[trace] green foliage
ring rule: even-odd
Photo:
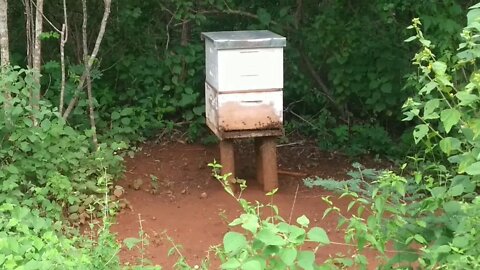
[[[109,233],[107,220],[104,220],[104,226],[95,237],[97,242],[87,242],[70,230],[70,223],[78,223],[81,218],[93,218],[99,213],[95,210],[106,209],[104,204],[99,203],[98,196],[93,195],[109,192],[104,187],[110,175],[118,176],[122,171],[121,160],[108,145],[101,145],[98,151],[92,151],[89,134],[82,134],[68,126],[47,101],[40,101],[38,110],[30,106],[30,92],[40,91],[34,79],[36,73],[16,67],[3,69],[0,79],[0,85],[11,93],[12,99],[7,101],[0,96],[0,105],[3,109],[0,115],[0,210],[0,269],[98,269],[116,261],[115,241]],[[68,222],[64,217],[64,213],[68,213]]]
[[[294,120],[287,122],[286,127],[286,133],[298,132],[302,135],[315,138],[320,148],[329,151],[340,151],[350,156],[354,156],[370,154],[374,154],[387,155],[392,157],[396,156],[405,151],[405,143],[395,144],[390,134],[380,125],[362,124],[357,124],[350,126],[343,124],[339,124],[329,119],[330,114],[322,112],[317,115],[312,117],[302,116],[302,122]]]
[[[289,42],[285,52],[285,104],[296,103],[291,109],[302,116],[315,115],[321,110],[329,111],[328,117],[336,123],[328,127],[342,129],[340,119],[346,121],[349,131],[356,125],[363,125],[375,129],[382,128],[397,135],[406,127],[395,120],[400,117],[398,109],[414,88],[409,84],[403,91],[404,75],[413,71],[407,58],[413,47],[400,42],[409,36],[405,29],[413,14],[418,14],[424,23],[426,29],[436,37],[435,43],[440,44],[439,50],[453,49],[457,40],[454,34],[458,32],[463,22],[460,15],[471,1],[446,0],[442,1],[399,1],[387,0],[365,1],[305,1],[299,2],[290,0],[277,2],[259,1],[217,0],[197,2],[191,0],[173,1],[136,1],[120,0],[112,3],[112,15],[103,45],[98,61],[105,69],[95,65],[92,74],[95,80],[93,86],[99,133],[104,135],[104,141],[114,137],[129,142],[139,141],[173,127],[179,128],[172,123],[183,123],[187,128],[189,139],[199,138],[205,132],[203,107],[204,55],[200,32],[208,31],[252,29],[269,29],[286,36]],[[47,97],[56,106],[58,98],[59,81],[58,44],[54,42],[44,42],[45,74],[43,85]],[[73,64],[78,56],[76,51],[68,48],[69,43],[81,44],[79,28],[71,27],[66,53],[69,77],[66,96],[70,98],[81,67]],[[83,93],[78,106],[70,120],[73,126],[83,129],[89,128],[85,115],[86,105]],[[71,2],[69,6],[69,21],[71,25],[81,25],[81,4]],[[99,22],[102,14],[101,3],[90,3],[89,8],[89,20],[93,26]],[[55,5],[45,5],[52,21],[63,21],[62,14]],[[112,116],[127,108],[132,110],[127,123],[112,121]],[[352,142],[359,146],[347,151],[352,153],[377,151],[367,144]],[[23,10],[20,2],[10,3],[15,15]],[[20,31],[25,23],[15,17],[12,24]],[[14,47],[23,53],[23,44],[14,39]],[[46,36],[53,36],[52,32],[45,32]],[[391,151],[384,148],[381,152]]]
[[[279,214],[278,207],[271,203],[264,205],[258,202],[251,203],[241,197],[241,192],[237,197],[231,190],[228,180],[229,175],[218,175],[218,169],[222,167],[215,162],[208,165],[213,169],[213,176],[221,182],[225,189],[241,206],[243,213],[228,225],[232,227],[237,227],[242,232],[234,231],[227,232],[224,236],[222,245],[213,249],[221,263],[221,269],[298,269],[319,269],[315,259],[317,251],[324,246],[330,244],[330,240],[324,229],[317,227],[309,227],[310,220],[304,215],[297,218],[294,224],[283,219]],[[306,248],[307,243],[313,244],[315,248]],[[275,190],[266,195],[273,197]],[[241,186],[242,191],[246,188],[244,182]],[[261,217],[268,213],[267,219]]]
[[[424,149],[413,158],[412,172],[405,171],[407,164],[402,166],[402,176],[388,171],[375,173],[367,178],[363,176],[363,170],[358,170],[361,174],[355,178],[344,183],[342,196],[352,199],[347,209],[353,212],[352,216],[341,213],[328,197],[323,200],[331,206],[326,210],[325,215],[334,212],[341,216],[339,225],[346,230],[345,241],[349,244],[355,245],[361,255],[366,247],[374,248],[381,255],[382,269],[403,269],[418,266],[427,269],[475,269],[479,267],[479,239],[478,228],[480,224],[477,214],[479,210],[478,179],[478,128],[475,124],[479,119],[477,72],[476,61],[478,57],[478,27],[480,20],[479,3],[471,8],[467,16],[468,22],[462,33],[463,42],[456,54],[446,51],[442,51],[442,57],[437,58],[433,52],[436,49],[431,41],[425,38],[420,28],[420,20],[414,19],[411,28],[417,33],[406,41],[417,40],[421,46],[420,52],[415,55],[413,62],[419,69],[418,75],[412,75],[411,80],[418,80],[420,86],[417,94],[407,100],[404,106],[406,119],[420,121],[413,132],[414,140]],[[329,181],[318,179],[307,181],[310,186],[319,185],[323,187],[338,189],[338,182],[335,186]],[[357,261],[361,265],[366,268],[366,262]]]
[[[480,131],[478,110],[480,97],[478,93],[479,86],[478,71],[475,65],[476,60],[479,55],[476,53],[478,42],[475,37],[479,30],[476,25],[479,19],[477,9],[472,9],[468,15],[468,24],[461,34],[465,41],[460,44],[458,53],[453,57],[449,58],[443,57],[437,58],[433,52],[431,42],[423,37],[418,20],[414,20],[412,27],[418,33],[410,40],[417,39],[423,46],[422,50],[415,55],[414,62],[419,68],[418,80],[424,85],[415,97],[408,99],[404,106],[405,110],[406,120],[418,119],[420,123],[415,127],[414,136],[416,142],[424,141],[426,145],[425,152],[427,160],[438,161],[437,155],[445,156],[445,165],[453,170],[451,174],[467,174],[470,181],[475,183],[480,173],[477,168],[478,146],[478,135]]]

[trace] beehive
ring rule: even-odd
[[[232,138],[282,135],[283,117],[283,48],[286,44],[286,38],[269,31],[237,31],[211,32],[201,33],[205,40],[206,60],[206,75],[205,92],[207,124],[219,138]]]

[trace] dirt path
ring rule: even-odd
[[[165,232],[178,244],[183,246],[182,252],[191,265],[198,264],[207,255],[206,251],[213,245],[221,243],[223,236],[229,229],[227,223],[239,215],[239,208],[235,200],[226,193],[218,182],[211,177],[211,171],[206,165],[219,157],[216,146],[188,145],[180,143],[152,144],[143,145],[143,150],[132,159],[127,159],[127,172],[125,178],[118,184],[125,188],[124,197],[132,208],[123,210],[117,217],[117,224],[113,228],[120,240],[130,237],[137,237],[140,229],[139,218],[141,216],[143,229],[148,236],[150,243],[146,249],[146,257],[156,264],[160,264],[166,269],[172,269],[176,258],[167,256],[167,252],[172,246],[161,233]],[[313,224],[324,228],[332,241],[343,242],[343,233],[336,230],[336,217],[330,216],[322,220],[322,216],[326,206],[321,197],[334,194],[318,189],[308,189],[300,182],[304,175],[313,175],[342,179],[350,168],[351,161],[341,156],[336,156],[319,151],[313,145],[303,145],[279,146],[279,169],[285,172],[279,175],[279,191],[274,198],[274,203],[279,207],[281,215],[287,220],[295,221],[297,217],[305,214]],[[259,201],[265,203],[269,200],[254,179],[255,171],[253,161],[253,142],[244,142],[237,147],[237,176],[247,180],[248,187],[243,197],[251,201]],[[317,256],[322,260],[339,252],[349,254],[348,247],[341,245],[331,245],[319,250]],[[134,263],[140,256],[139,251],[121,250],[121,258],[124,263]],[[345,210],[348,201],[335,199],[336,206]],[[370,261],[375,259],[370,255]]]

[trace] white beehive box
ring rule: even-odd
[[[283,118],[283,48],[286,44],[285,38],[269,31],[227,31],[201,33],[205,40],[206,60],[206,81],[205,88],[207,125],[221,138],[230,137],[245,137],[279,135],[278,132],[282,130]]]

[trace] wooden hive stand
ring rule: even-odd
[[[265,130],[262,135],[269,135],[254,137],[256,170],[256,180],[262,185],[265,192],[270,192],[278,188],[278,176],[276,142],[276,137],[284,133],[282,130]],[[235,179],[235,154],[234,139],[237,138],[253,137],[251,133],[236,132],[234,133],[224,133],[219,144],[220,152],[220,161],[222,165],[222,169],[221,173],[224,175],[229,173],[231,174],[228,179],[234,192],[236,188]],[[263,132],[259,130],[258,133]],[[259,134],[252,134],[255,135],[261,135]]]

